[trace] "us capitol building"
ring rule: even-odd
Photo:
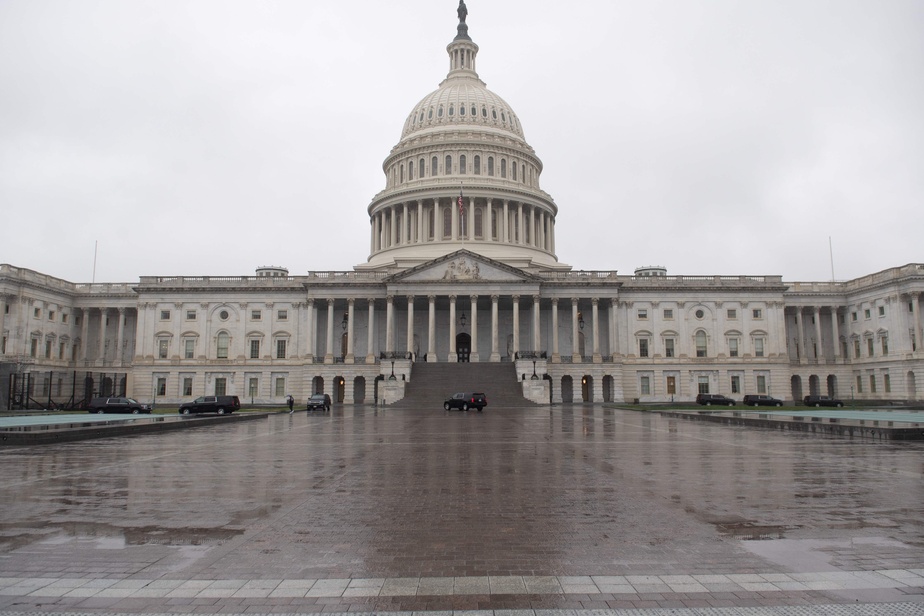
[[[142,277],[134,284],[76,284],[20,267],[0,264],[0,385],[3,409],[22,402],[68,404],[92,395],[129,395],[174,405],[202,395],[236,394],[245,402],[282,404],[287,393],[302,401],[313,392],[325,392],[341,403],[397,402],[415,388],[415,369],[433,363],[494,363],[511,367],[509,388],[535,403],[692,400],[699,393],[721,393],[738,399],[752,392],[795,401],[811,393],[861,400],[921,400],[924,396],[924,352],[921,348],[924,264],[904,265],[845,282],[784,282],[781,276],[680,276],[659,267],[639,268],[630,276],[611,271],[579,271],[559,261],[555,248],[558,205],[539,187],[543,164],[527,141],[519,117],[502,98],[486,88],[476,72],[477,45],[469,38],[464,3],[460,2],[457,34],[448,47],[449,71],[445,80],[409,111],[399,141],[384,160],[385,186],[369,205],[369,258],[352,270],[292,275],[283,267],[259,267],[255,276]]]

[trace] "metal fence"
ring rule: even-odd
[[[34,372],[8,372],[4,389],[6,410],[56,410],[83,409],[92,397],[118,396],[126,396],[127,373],[80,371],[32,371]]]

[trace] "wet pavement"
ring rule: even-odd
[[[329,413],[276,414],[260,420],[173,432],[0,450],[0,612],[213,613],[384,612],[492,610],[550,611],[676,609],[675,614],[855,614],[924,614],[924,442],[880,442],[701,423],[591,405],[489,409],[482,413],[342,406]]]

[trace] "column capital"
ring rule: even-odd
[[[436,295],[430,294],[428,294],[427,297],[428,298],[428,302],[434,302],[436,298]]]
[[[394,296],[392,295],[387,295],[386,298],[386,302],[391,303],[393,303],[394,299]]]
[[[348,304],[350,307],[354,306],[355,302],[355,298],[351,297],[347,299]]]
[[[315,299],[313,298],[307,298],[306,302],[305,303],[307,307],[312,308],[314,305]]]
[[[450,295],[448,296],[451,302],[453,302],[457,299],[457,295]]]
[[[532,298],[534,303],[537,304],[540,302],[540,296],[538,295],[533,295]]]
[[[407,296],[407,300],[409,304],[413,303],[415,299],[415,296],[412,294],[408,294]]]
[[[595,297],[594,296],[591,300],[592,306],[598,306],[599,304],[599,298]],[[659,302],[652,302],[653,307],[657,307],[658,303]]]
[[[328,306],[333,306],[335,302],[335,299],[333,298],[328,298],[327,301]]]
[[[556,307],[557,307],[559,299],[558,297],[552,297],[551,300],[552,305]]]
[[[518,304],[520,297],[519,295],[512,295],[511,297],[513,302]]]
[[[491,297],[492,303],[497,303],[499,299],[499,295],[497,294],[493,294],[489,297]]]
[[[117,310],[120,315],[124,315],[127,309],[124,307],[119,307]]]
[[[478,294],[472,294],[471,293],[470,298],[472,302],[476,302],[478,300],[479,296]]]
[[[579,303],[580,299],[581,298],[576,297],[572,297],[571,300],[572,304],[576,306]]]
[[[369,306],[374,306],[375,302],[375,298],[367,298],[367,303],[368,301]]]

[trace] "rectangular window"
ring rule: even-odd
[[[277,342],[276,357],[278,359],[286,359],[286,352],[287,340],[282,339],[275,341]]]
[[[754,340],[755,352],[755,356],[760,357],[764,356],[764,338],[755,338]]]
[[[193,359],[195,350],[195,339],[189,338],[184,340],[184,357],[187,359]]]
[[[874,374],[870,374],[869,377],[870,392],[872,393],[876,393],[877,392],[877,388],[876,379]]]
[[[46,339],[45,348],[45,358],[47,359],[51,359],[52,341],[48,340],[47,340]]]
[[[58,356],[59,359],[66,359],[65,356],[65,352],[66,346],[64,342],[60,342],[62,343],[59,343]]]
[[[215,378],[215,396],[222,396],[226,394],[226,378],[220,377]]]
[[[887,394],[891,392],[890,374],[884,374],[883,376],[884,390]]]
[[[868,338],[867,340],[867,344],[868,356],[871,357],[874,355],[874,342],[872,338]]]
[[[637,314],[637,318],[640,320],[647,320],[648,316],[647,313],[647,309],[638,309]]]
[[[248,391],[251,398],[257,397],[258,387],[258,378],[254,377],[251,377],[248,382]]]
[[[731,393],[735,394],[740,393],[740,377],[736,375],[731,377]]]
[[[673,320],[674,317],[672,309],[664,309],[663,314],[663,318],[666,320]]]
[[[885,307],[883,306],[878,306],[878,314],[880,317],[884,317],[885,315]]]
[[[193,377],[185,377],[183,381],[183,387],[182,396],[192,396],[193,381]]]
[[[260,340],[250,340],[250,359],[258,359],[260,351]]]
[[[755,319],[762,319],[762,309],[753,309],[752,313],[752,317]]]
[[[288,314],[286,309],[282,309],[277,311],[277,318],[279,321],[283,321],[287,320],[287,314]]]
[[[862,376],[857,374],[856,378],[857,392],[859,393],[863,393],[863,385]]]
[[[158,339],[158,358],[163,359],[167,359],[168,347],[168,339]]]
[[[260,310],[252,310],[251,313],[251,320],[258,321],[262,320],[262,311]]]
[[[698,389],[698,393],[703,394],[709,394],[709,380],[708,376],[698,376],[697,381]]]
[[[735,309],[727,309],[727,319],[732,320],[736,320],[737,318],[737,310]]]
[[[55,311],[51,310],[53,311],[49,311],[48,316],[48,320],[50,321],[54,321],[55,319]]]
[[[643,395],[650,395],[650,376],[642,376],[640,379],[640,393]]]
[[[864,309],[864,317],[867,321],[868,320],[871,318],[871,313],[870,309],[866,308],[868,309]]]
[[[837,318],[839,324],[844,324],[845,322],[845,315],[841,314],[839,314],[838,313]]]
[[[0,344],[0,353],[5,354],[6,354],[7,338],[6,336],[3,336],[2,340],[2,344]]]
[[[666,376],[666,387],[668,395],[676,395],[676,376]]]
[[[855,358],[860,358],[861,354],[860,345],[860,340],[855,338],[854,343],[854,354]]]
[[[649,350],[648,347],[648,339],[642,338],[638,340],[639,346],[639,357],[648,357]]]
[[[275,380],[275,396],[281,397],[285,395],[285,387],[286,379],[283,377],[277,377]]]
[[[62,323],[68,323],[69,319],[69,314],[67,313],[62,313]]]
[[[888,355],[888,337],[884,335],[881,339],[881,345],[882,355]]]
[[[738,357],[739,353],[738,348],[738,338],[731,338],[728,340],[729,346],[729,357]]]
[[[854,310],[851,314],[852,321],[855,322],[858,320],[858,313],[855,311]]]
[[[196,320],[197,316],[197,311],[195,310],[187,310],[186,313],[186,320],[188,321],[192,321]]]
[[[766,386],[766,376],[762,375],[757,375],[757,390],[758,394],[766,394],[767,389]]]
[[[39,308],[34,308],[34,317],[38,319],[39,318],[41,318],[41,309]]]
[[[227,359],[229,350],[229,338],[225,333],[220,333],[217,338],[217,348],[216,357],[219,359]]]
[[[166,381],[167,381],[166,377],[158,377],[156,386],[157,396],[166,396]]]
[[[164,321],[169,320],[170,320],[171,316],[171,311],[169,310],[161,310],[160,313],[160,320]]]
[[[672,338],[668,338],[664,340],[665,346],[665,356],[669,358],[675,357],[675,340]]]

